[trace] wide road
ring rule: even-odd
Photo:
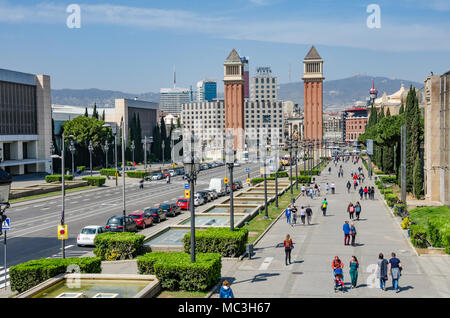
[[[61,210],[61,195],[42,200],[26,203],[12,204],[6,213],[11,220],[11,229],[7,234],[7,267],[35,259],[61,257],[61,241],[57,239],[57,227],[60,222]],[[122,215],[123,203],[123,189],[120,177],[119,185],[91,191],[83,191],[66,195],[65,202],[65,222],[68,226],[69,238],[66,242],[66,257],[78,257],[93,249],[88,247],[77,247],[76,239],[82,228],[88,225],[104,225],[111,216]],[[143,190],[138,188],[138,180],[126,178],[126,212],[130,213],[143,208],[157,206],[161,203],[174,202],[179,198],[184,196],[184,186],[187,182],[180,176],[171,178],[171,184],[167,184],[165,180],[146,182]],[[210,179],[225,177],[226,166],[222,166],[199,172],[195,191],[208,188]],[[234,180],[240,180],[244,185],[247,177],[246,168],[250,168],[251,177],[259,176],[259,166],[247,164],[234,168]],[[0,250],[0,289],[5,283],[5,277],[3,267],[4,251],[3,246]],[[167,218],[170,220],[152,226],[152,231],[159,227],[164,227],[168,224],[177,223],[177,219],[187,217],[184,213],[174,218]]]

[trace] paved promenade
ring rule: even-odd
[[[230,282],[236,297],[265,297],[269,298],[288,297],[450,297],[450,256],[417,256],[404,233],[377,193],[376,200],[360,200],[362,208],[360,221],[354,221],[357,230],[356,247],[344,246],[343,223],[349,217],[346,209],[349,202],[357,203],[360,195],[352,189],[349,195],[345,185],[352,171],[357,171],[357,167],[350,162],[343,164],[344,178],[337,178],[337,168],[331,162],[332,174],[328,176],[328,166],[316,181],[321,185],[322,195],[313,199],[301,197],[295,202],[299,209],[303,205],[311,205],[313,212],[313,224],[309,226],[298,225],[294,227],[290,226],[283,215],[255,247],[255,254],[251,260],[235,261],[224,260],[222,276]],[[390,276],[387,285],[387,291],[380,290],[376,272],[376,262],[381,251],[388,260],[392,252],[396,253],[404,268],[399,283],[402,291],[398,294],[393,291]],[[344,280],[346,284],[345,292],[335,292],[333,287],[331,263],[336,254],[344,263]],[[360,265],[357,289],[351,289],[349,270],[349,264],[352,254],[357,257]],[[285,266],[283,243],[286,234],[290,234],[296,247],[292,250],[292,265]],[[336,194],[323,194],[326,182],[336,184]],[[322,216],[320,205],[325,195],[329,204],[326,218]],[[363,185],[374,185],[372,181],[366,180]]]

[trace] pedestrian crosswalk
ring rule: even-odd
[[[0,267],[0,289],[5,287],[6,284],[6,287],[10,285],[9,278],[9,268],[6,269],[6,274],[4,267]]]
[[[65,258],[74,258],[81,257],[85,256],[88,252],[84,250],[78,251],[72,251],[66,250],[65,253]],[[46,258],[48,259],[55,259],[62,258],[62,253],[61,251],[49,257]]]

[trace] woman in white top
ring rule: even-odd
[[[302,206],[300,212],[301,220],[303,224],[304,226],[305,224],[305,222],[306,210],[304,206]]]

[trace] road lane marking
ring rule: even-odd
[[[270,265],[273,259],[273,257],[268,257],[266,258],[265,258],[263,262],[259,268],[259,270],[264,270],[268,269],[269,265]]]

